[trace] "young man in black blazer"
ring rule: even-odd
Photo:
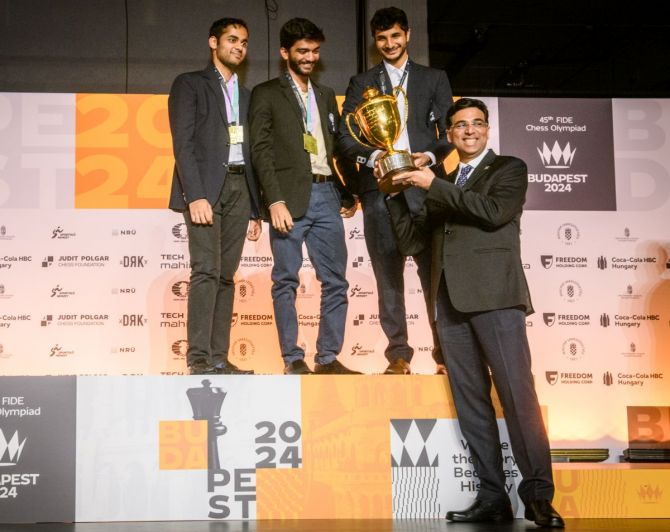
[[[395,177],[394,182],[402,182],[427,191],[424,207],[417,217],[411,216],[402,193],[387,200],[400,251],[413,255],[432,245],[431,318],[435,320],[446,359],[450,385],[462,433],[468,442],[481,487],[473,504],[463,511],[448,511],[446,519],[457,522],[508,521],[514,517],[506,489],[497,421],[490,394],[492,380],[501,402],[514,456],[523,478],[517,491],[525,506],[525,517],[543,527],[562,528],[565,523],[551,505],[554,489],[549,444],[533,382],[530,351],[526,334],[525,317],[533,311],[520,253],[520,221],[528,182],[527,165],[518,158],[497,155],[487,147],[489,133],[488,108],[479,99],[461,98],[451,107],[447,115],[449,141],[453,143],[460,157],[459,167],[445,179],[437,179],[429,167]]]
[[[365,238],[377,285],[380,324],[388,340],[385,355],[389,363],[385,374],[407,374],[411,372],[410,365],[414,350],[408,343],[404,287],[404,273],[405,257],[397,250],[382,193],[378,189],[373,173],[374,163],[385,152],[362,146],[352,137],[344,121],[362,100],[363,91],[368,87],[373,87],[383,94],[391,94],[395,86],[401,86],[407,94],[409,103],[399,94],[398,100],[402,116],[408,104],[408,124],[393,148],[409,150],[416,166],[439,166],[451,149],[446,139],[445,114],[452,102],[451,88],[445,72],[417,64],[410,59],[407,50],[411,35],[406,14],[398,8],[388,7],[377,11],[372,18],[370,24],[376,48],[384,60],[369,70],[351,78],[346,94],[339,134],[339,145],[348,159],[359,164],[359,172],[347,183],[362,203]],[[430,280],[430,250],[414,256],[424,296],[428,297]],[[425,193],[418,189],[410,189],[404,193],[412,211],[418,213],[422,205]],[[444,373],[444,362],[436,332],[433,328],[433,357],[438,367],[438,373]]]
[[[302,247],[304,243],[321,285],[320,321],[317,341],[314,372],[324,374],[344,374],[357,373],[345,367],[336,358],[342,348],[348,302],[346,272],[347,253],[341,209],[353,205],[353,198],[343,189],[333,165],[334,141],[339,120],[339,114],[333,90],[315,81],[311,76],[320,58],[321,43],[325,40],[322,30],[306,19],[296,18],[284,23],[280,33],[280,55],[286,63],[286,69],[281,76],[256,86],[252,94],[250,113],[253,163],[263,190],[270,217],[270,240],[274,261],[272,272],[272,296],[285,374],[307,374],[313,372],[304,361],[305,351],[298,343],[298,322],[295,302],[303,256]]]
[[[228,360],[231,322],[234,298],[234,275],[238,267],[246,235],[251,240],[257,240],[261,235],[260,197],[250,160],[247,121],[250,93],[239,82],[235,70],[246,59],[248,32],[245,21],[224,17],[211,25],[208,41],[211,57],[205,70],[180,74],[173,83],[168,100],[168,108],[175,160],[175,166],[169,208],[183,213],[188,233],[191,272],[188,301],[187,337],[188,341],[187,364],[191,374],[248,374],[254,371],[240,369]]]

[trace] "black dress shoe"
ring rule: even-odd
[[[552,506],[548,500],[538,500],[536,501],[531,501],[525,508],[525,512],[524,516],[526,520],[534,521],[537,526],[549,528],[564,528],[565,524],[562,518],[556,510]]]
[[[243,375],[254,374],[254,370],[245,370],[238,367],[228,361],[216,365],[214,368],[217,374],[230,375]]]
[[[302,359],[298,359],[286,365],[284,369],[284,374],[291,375],[298,375],[311,374],[313,373],[307,365]]]
[[[512,521],[514,517],[510,502],[504,501],[485,501],[475,500],[473,504],[465,510],[459,511],[449,511],[446,515],[446,520],[457,522],[501,522]]]
[[[384,372],[384,374],[399,375],[411,374],[410,364],[402,358],[400,358],[391,362],[388,366]]]
[[[336,359],[331,362],[326,364],[315,364],[315,368],[314,373],[319,374],[361,374],[361,372],[355,371],[347,368]]]

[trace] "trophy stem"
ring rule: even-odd
[[[385,193],[394,193],[406,189],[410,185],[398,183],[393,185],[392,179],[395,175],[415,169],[410,153],[404,150],[396,150],[392,153],[388,153],[379,159],[379,167],[382,177],[378,184],[381,191]]]

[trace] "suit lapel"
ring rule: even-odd
[[[250,97],[246,90],[244,90],[240,86],[239,95],[239,105],[240,123],[246,126]]]
[[[418,75],[416,65],[412,61],[408,59],[407,65],[409,68],[407,76],[407,93],[408,99],[411,98],[415,100],[417,95],[420,93],[421,83],[420,76]]]
[[[312,85],[316,99],[321,124],[321,128],[327,150],[328,160],[330,160],[332,149],[332,138],[330,133],[329,124],[330,124],[329,117],[328,101],[321,87],[312,80]]]
[[[464,191],[465,190],[471,189],[478,181],[486,176],[489,172],[493,163],[497,157],[495,153],[491,150],[489,150],[486,156],[482,160],[467,180],[463,187]],[[454,172],[455,174],[458,172]]]
[[[407,80],[407,100],[406,104],[410,110],[407,115],[408,119],[406,126],[408,131],[408,135],[410,139],[414,136],[415,124],[418,119],[417,114],[412,112],[413,104],[418,100],[422,88],[420,76],[417,71],[416,65],[408,59],[407,65],[409,68]]]
[[[390,78],[383,62],[382,62],[375,67],[374,80],[374,84],[379,91],[383,94],[392,94],[393,88]]]
[[[209,88],[213,94],[223,121],[227,124],[228,122],[225,100],[219,80],[214,66],[210,65],[203,73],[207,79]]]
[[[281,74],[279,78],[280,87],[285,98],[288,100],[290,108],[292,109],[300,123],[302,130],[304,125],[303,120],[302,112],[301,110],[295,94],[291,86],[285,76],[285,74]]]

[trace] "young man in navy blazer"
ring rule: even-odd
[[[235,70],[246,59],[248,32],[245,21],[233,18],[223,18],[213,22],[209,33],[210,63],[204,70],[180,74],[173,83],[168,100],[168,109],[175,161],[175,166],[169,208],[183,213],[188,233],[191,272],[188,301],[187,337],[188,341],[187,364],[191,374],[246,374],[254,371],[240,369],[228,360],[231,322],[234,298],[234,275],[239,265],[245,237],[256,241],[261,235],[260,197],[250,160],[247,120],[250,94],[239,82]]]
[[[384,202],[384,196],[378,189],[373,173],[374,163],[385,152],[362,146],[352,137],[344,121],[362,100],[363,91],[368,87],[373,87],[383,94],[392,94],[394,87],[401,86],[407,94],[408,102],[399,94],[398,101],[402,117],[408,104],[408,124],[393,147],[410,151],[416,166],[440,166],[451,148],[446,139],[445,115],[452,102],[451,88],[445,72],[417,64],[410,59],[407,50],[411,34],[406,14],[398,8],[389,7],[376,11],[370,23],[374,44],[384,60],[369,70],[351,78],[346,94],[339,134],[339,144],[345,156],[351,161],[359,164],[359,171],[348,183],[349,187],[360,199],[363,212],[365,240],[375,276],[377,287],[380,323],[389,343],[384,353],[389,362],[385,374],[409,374],[414,350],[408,343],[404,286],[405,257],[399,252],[393,238],[391,226]],[[424,297],[428,297],[430,280],[430,250],[414,256]],[[410,189],[404,193],[412,211],[418,213],[422,205],[425,193],[418,189]],[[444,362],[435,330],[433,329],[433,354],[439,373],[445,373]]]

